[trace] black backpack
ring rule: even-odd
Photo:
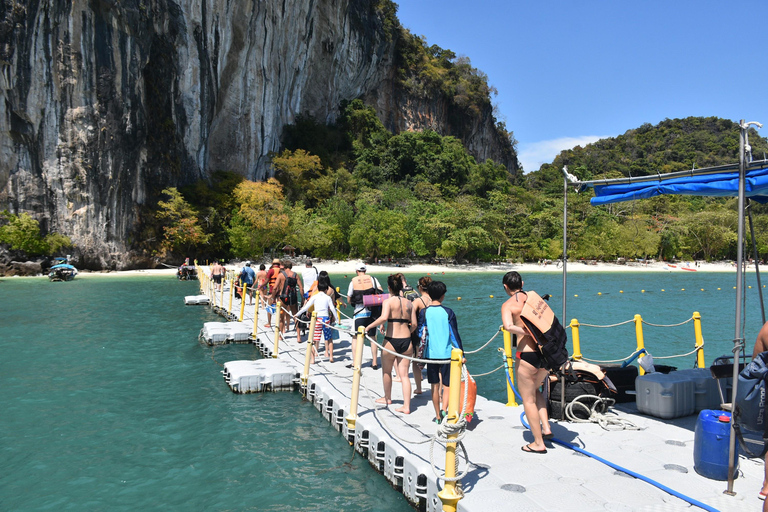
[[[297,279],[295,271],[290,278],[283,270],[281,272],[285,278],[284,284],[280,296],[280,300],[283,302],[287,301],[289,298],[295,299],[296,295]]]

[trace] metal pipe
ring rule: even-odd
[[[359,396],[359,392],[361,373],[362,357],[364,344],[364,327],[359,326],[357,336],[357,341],[353,355],[353,379],[351,391],[350,411],[348,416],[346,417],[347,425],[348,440],[350,444],[354,444],[354,440],[356,425]]]
[[[303,370],[301,378],[301,388],[306,391],[308,381],[313,345],[314,335],[316,324],[317,312],[313,311],[311,317],[308,337]],[[297,329],[297,336],[299,336]]]
[[[564,166],[563,170],[564,176],[564,190],[563,221],[563,281],[562,304],[562,321],[564,322],[566,318],[567,290],[567,267],[566,269],[567,261],[567,193],[568,189],[567,166]]]
[[[682,177],[696,176],[740,170],[740,164],[724,164],[726,165],[715,166],[698,169],[692,169],[688,171],[678,171],[670,173],[632,177],[585,181],[572,181],[571,185],[579,187],[590,187],[606,185],[638,183],[652,181],[660,181]],[[768,160],[764,160],[758,161],[753,161],[746,165],[746,170],[750,171],[763,168],[768,164]]]
[[[693,315],[694,325],[695,341],[695,345],[697,349],[697,368],[706,368],[703,348],[704,344],[701,327],[701,316],[699,312],[694,312]]]
[[[737,391],[739,371],[740,347],[743,343],[743,334],[741,329],[742,313],[742,298],[743,288],[742,284],[743,266],[744,222],[745,194],[745,134],[747,127],[744,120],[740,120],[739,152],[739,176],[738,199],[737,264],[736,306],[735,313],[735,326],[733,358],[732,393],[731,398],[732,410]],[[735,454],[736,434],[731,421],[729,444],[728,473],[728,481],[726,493],[733,495],[733,488],[735,468]]]
[[[580,333],[579,329],[580,325],[577,319],[571,319],[570,325],[572,334],[573,352],[573,359],[578,361],[582,359],[582,355],[580,347]]]
[[[275,318],[273,318],[274,328],[274,347],[272,355],[273,359],[278,357],[279,343],[281,332],[280,330],[281,322],[280,323],[282,312],[282,302],[278,300],[276,303],[276,307]]]

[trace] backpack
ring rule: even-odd
[[[544,299],[535,292],[520,292],[526,294],[526,301],[521,312],[521,318],[532,337],[536,340],[538,348],[544,360],[545,366],[552,371],[558,371],[570,358],[566,347],[567,337],[565,330]]]
[[[738,380],[738,387],[734,402],[733,419],[733,426],[742,447],[746,453],[753,457],[762,457],[766,452],[768,445],[764,446],[762,454],[753,454],[746,445],[741,432],[742,428],[763,433],[764,441],[768,433],[768,418],[766,418],[766,379],[768,379],[768,351],[761,353],[740,372]]]
[[[296,295],[297,278],[295,271],[291,277],[287,276],[286,271],[281,271],[281,272],[285,278],[284,284],[280,295],[280,299],[283,303],[290,298],[295,299]]]

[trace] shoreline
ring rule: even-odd
[[[469,264],[428,264],[396,265],[389,262],[379,264],[366,264],[369,274],[390,274],[400,272],[407,274],[481,273],[504,273],[514,269],[522,274],[533,273],[547,273],[562,274],[562,266],[555,263],[544,264],[530,263],[511,263],[499,264],[491,263]],[[730,262],[700,263],[698,267],[694,263],[672,264],[657,262],[645,264],[634,263],[620,264],[600,262],[595,264],[588,264],[578,261],[567,264],[567,273],[627,273],[662,272],[691,274],[695,272],[713,273],[736,273],[736,265]],[[97,272],[81,271],[76,278],[90,278],[98,276],[145,276],[175,275],[177,270],[173,268],[164,268],[160,269],[145,269],[121,271]],[[364,261],[357,259],[348,261],[332,260],[312,261],[318,270],[324,270],[331,274],[355,275],[355,269]],[[299,273],[305,268],[303,264],[297,264],[293,269]],[[241,268],[242,264],[225,266],[230,270]],[[750,265],[745,271],[754,271],[754,266]]]

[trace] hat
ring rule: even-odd
[[[280,264],[281,262],[278,258],[274,258],[276,259],[273,259],[272,264]]]
[[[367,268],[365,264],[360,264],[356,269],[356,271],[361,272],[366,272],[367,270]]]
[[[245,264],[245,266],[251,266],[251,262],[250,261],[246,261]]]

